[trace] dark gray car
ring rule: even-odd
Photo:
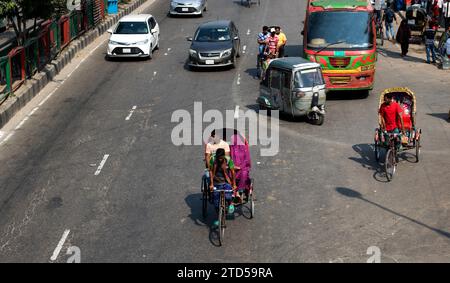
[[[194,38],[188,38],[192,43],[190,47],[188,65],[191,67],[213,67],[230,66],[235,67],[236,63],[236,58],[240,56],[240,39],[238,30],[233,22],[228,20],[222,20],[218,21],[214,21],[201,24],[195,33]]]

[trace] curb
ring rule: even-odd
[[[66,65],[70,63],[77,53],[91,43],[97,38],[103,34],[122,17],[129,14],[148,0],[136,0],[125,8],[109,18],[105,19],[100,25],[88,31],[83,35],[77,39],[72,41],[69,46],[60,53],[55,59],[45,66],[41,72],[37,73],[30,79],[26,79],[22,86],[0,106],[0,129],[23,107],[43,89]]]

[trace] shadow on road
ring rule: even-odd
[[[374,171],[373,177],[376,181],[385,183],[388,182],[384,170],[384,164],[386,149],[382,148],[380,154],[380,161],[376,162],[373,144],[358,144],[352,146],[353,150],[361,156],[359,157],[349,157],[349,159],[358,163],[364,168]],[[399,165],[402,160],[411,163],[416,163],[416,158],[415,154],[410,151],[403,151],[398,153],[399,161]]]
[[[437,118],[439,118],[446,121],[450,123],[450,118],[449,120],[450,114],[450,113],[427,113],[427,115]]]
[[[186,197],[185,200],[186,204],[190,207],[191,211],[191,213],[189,216],[196,225],[205,227],[209,224],[210,220],[211,220],[209,216],[214,214],[215,213],[213,209],[212,208],[212,204],[208,203],[208,210],[207,217],[203,219],[202,212],[202,193],[200,192],[201,193],[192,194]]]
[[[378,50],[378,54],[384,57],[396,58],[397,59],[402,59],[406,61],[421,63],[425,63],[426,61],[426,60],[408,55],[405,57],[401,57],[401,51],[395,52],[382,47],[378,47],[377,52]]]
[[[367,199],[360,193],[354,190],[347,188],[342,187],[338,187],[334,190],[340,194],[346,197],[359,199],[367,203],[377,207],[392,214],[396,215],[402,218],[414,223],[430,230],[438,234],[447,238],[450,238],[450,234],[449,232],[432,227],[424,223],[397,212],[383,206]]]
[[[353,150],[361,156],[359,157],[349,157],[349,159],[361,164],[362,167],[374,171],[373,177],[376,181],[381,182],[388,182],[386,178],[385,173],[383,169],[382,164],[376,161],[373,146],[372,144],[358,144],[352,146]],[[385,150],[382,149],[380,156],[380,162],[383,162],[384,158]]]
[[[359,157],[349,157],[349,159],[361,164],[362,167],[371,170],[378,170],[379,166],[379,165],[375,158],[373,146],[372,144],[358,144],[352,146],[353,150],[361,156]]]

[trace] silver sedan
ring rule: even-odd
[[[170,15],[198,15],[202,16],[203,12],[207,10],[207,0],[171,0],[170,5],[170,9],[169,11]]]

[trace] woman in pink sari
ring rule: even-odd
[[[237,189],[240,190],[246,189],[244,190],[248,192],[251,183],[250,178],[251,161],[249,147],[247,140],[242,136],[235,130],[233,135],[231,136],[230,153],[235,166],[236,177],[236,181]]]

